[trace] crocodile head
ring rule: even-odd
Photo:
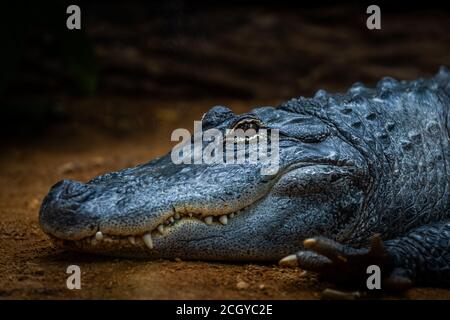
[[[77,250],[110,255],[135,257],[230,260],[276,260],[299,249],[305,238],[319,234],[335,238],[350,229],[363,204],[367,188],[367,163],[359,151],[342,137],[336,128],[310,113],[298,114],[280,108],[266,107],[256,108],[249,114],[237,115],[224,107],[213,107],[202,119],[203,130],[214,128],[224,133],[228,129],[246,125],[258,129],[262,125],[269,130],[277,129],[279,133],[279,170],[269,175],[262,174],[262,164],[255,163],[175,164],[170,154],[136,167],[99,176],[86,183],[64,180],[54,185],[44,200],[40,212],[40,226],[59,245]]]

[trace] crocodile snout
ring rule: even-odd
[[[45,198],[42,204],[39,217],[40,223],[44,231],[54,236],[65,239],[73,239],[87,236],[94,232],[98,227],[99,216],[85,209],[81,209],[95,192],[94,188],[80,182],[69,180],[62,180],[53,186],[48,194]]]

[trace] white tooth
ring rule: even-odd
[[[230,216],[228,217],[232,218],[236,215],[233,213],[232,213],[228,215]]]
[[[162,235],[164,231],[164,226],[162,224],[158,226],[157,229]]]
[[[103,239],[103,235],[101,231],[98,231],[95,235],[95,239],[99,241],[101,241]]]
[[[129,236],[128,239],[129,242],[134,245],[136,244],[135,237],[133,236]]]
[[[148,233],[144,235],[143,238],[142,238],[145,244],[149,249],[153,249],[153,245],[152,238],[150,233]]]
[[[226,225],[228,223],[228,219],[226,215],[222,215],[221,217],[220,215],[219,221],[224,225]]]
[[[173,223],[174,221],[174,217],[170,217],[169,219],[170,223]]]
[[[188,214],[190,218],[191,217],[194,215],[191,213]]]
[[[213,220],[212,216],[207,216],[209,217],[205,217],[204,220],[207,225],[211,225],[213,221]]]
[[[175,219],[179,220],[181,217],[179,213],[175,213],[174,218],[175,216]]]

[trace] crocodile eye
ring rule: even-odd
[[[239,119],[231,126],[231,130],[227,134],[227,139],[232,139],[236,142],[244,141],[247,142],[256,142],[258,137],[266,133],[262,133],[260,129],[266,128],[262,121],[257,118],[249,117]]]
[[[232,129],[233,131],[239,129],[246,131],[252,129],[256,131],[256,133],[259,129],[264,127],[263,123],[258,119],[254,118],[245,118],[247,119],[242,119],[238,121],[233,125]]]

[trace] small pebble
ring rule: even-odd
[[[236,285],[237,289],[247,289],[249,287],[248,283],[247,283],[244,281],[238,281]]]

